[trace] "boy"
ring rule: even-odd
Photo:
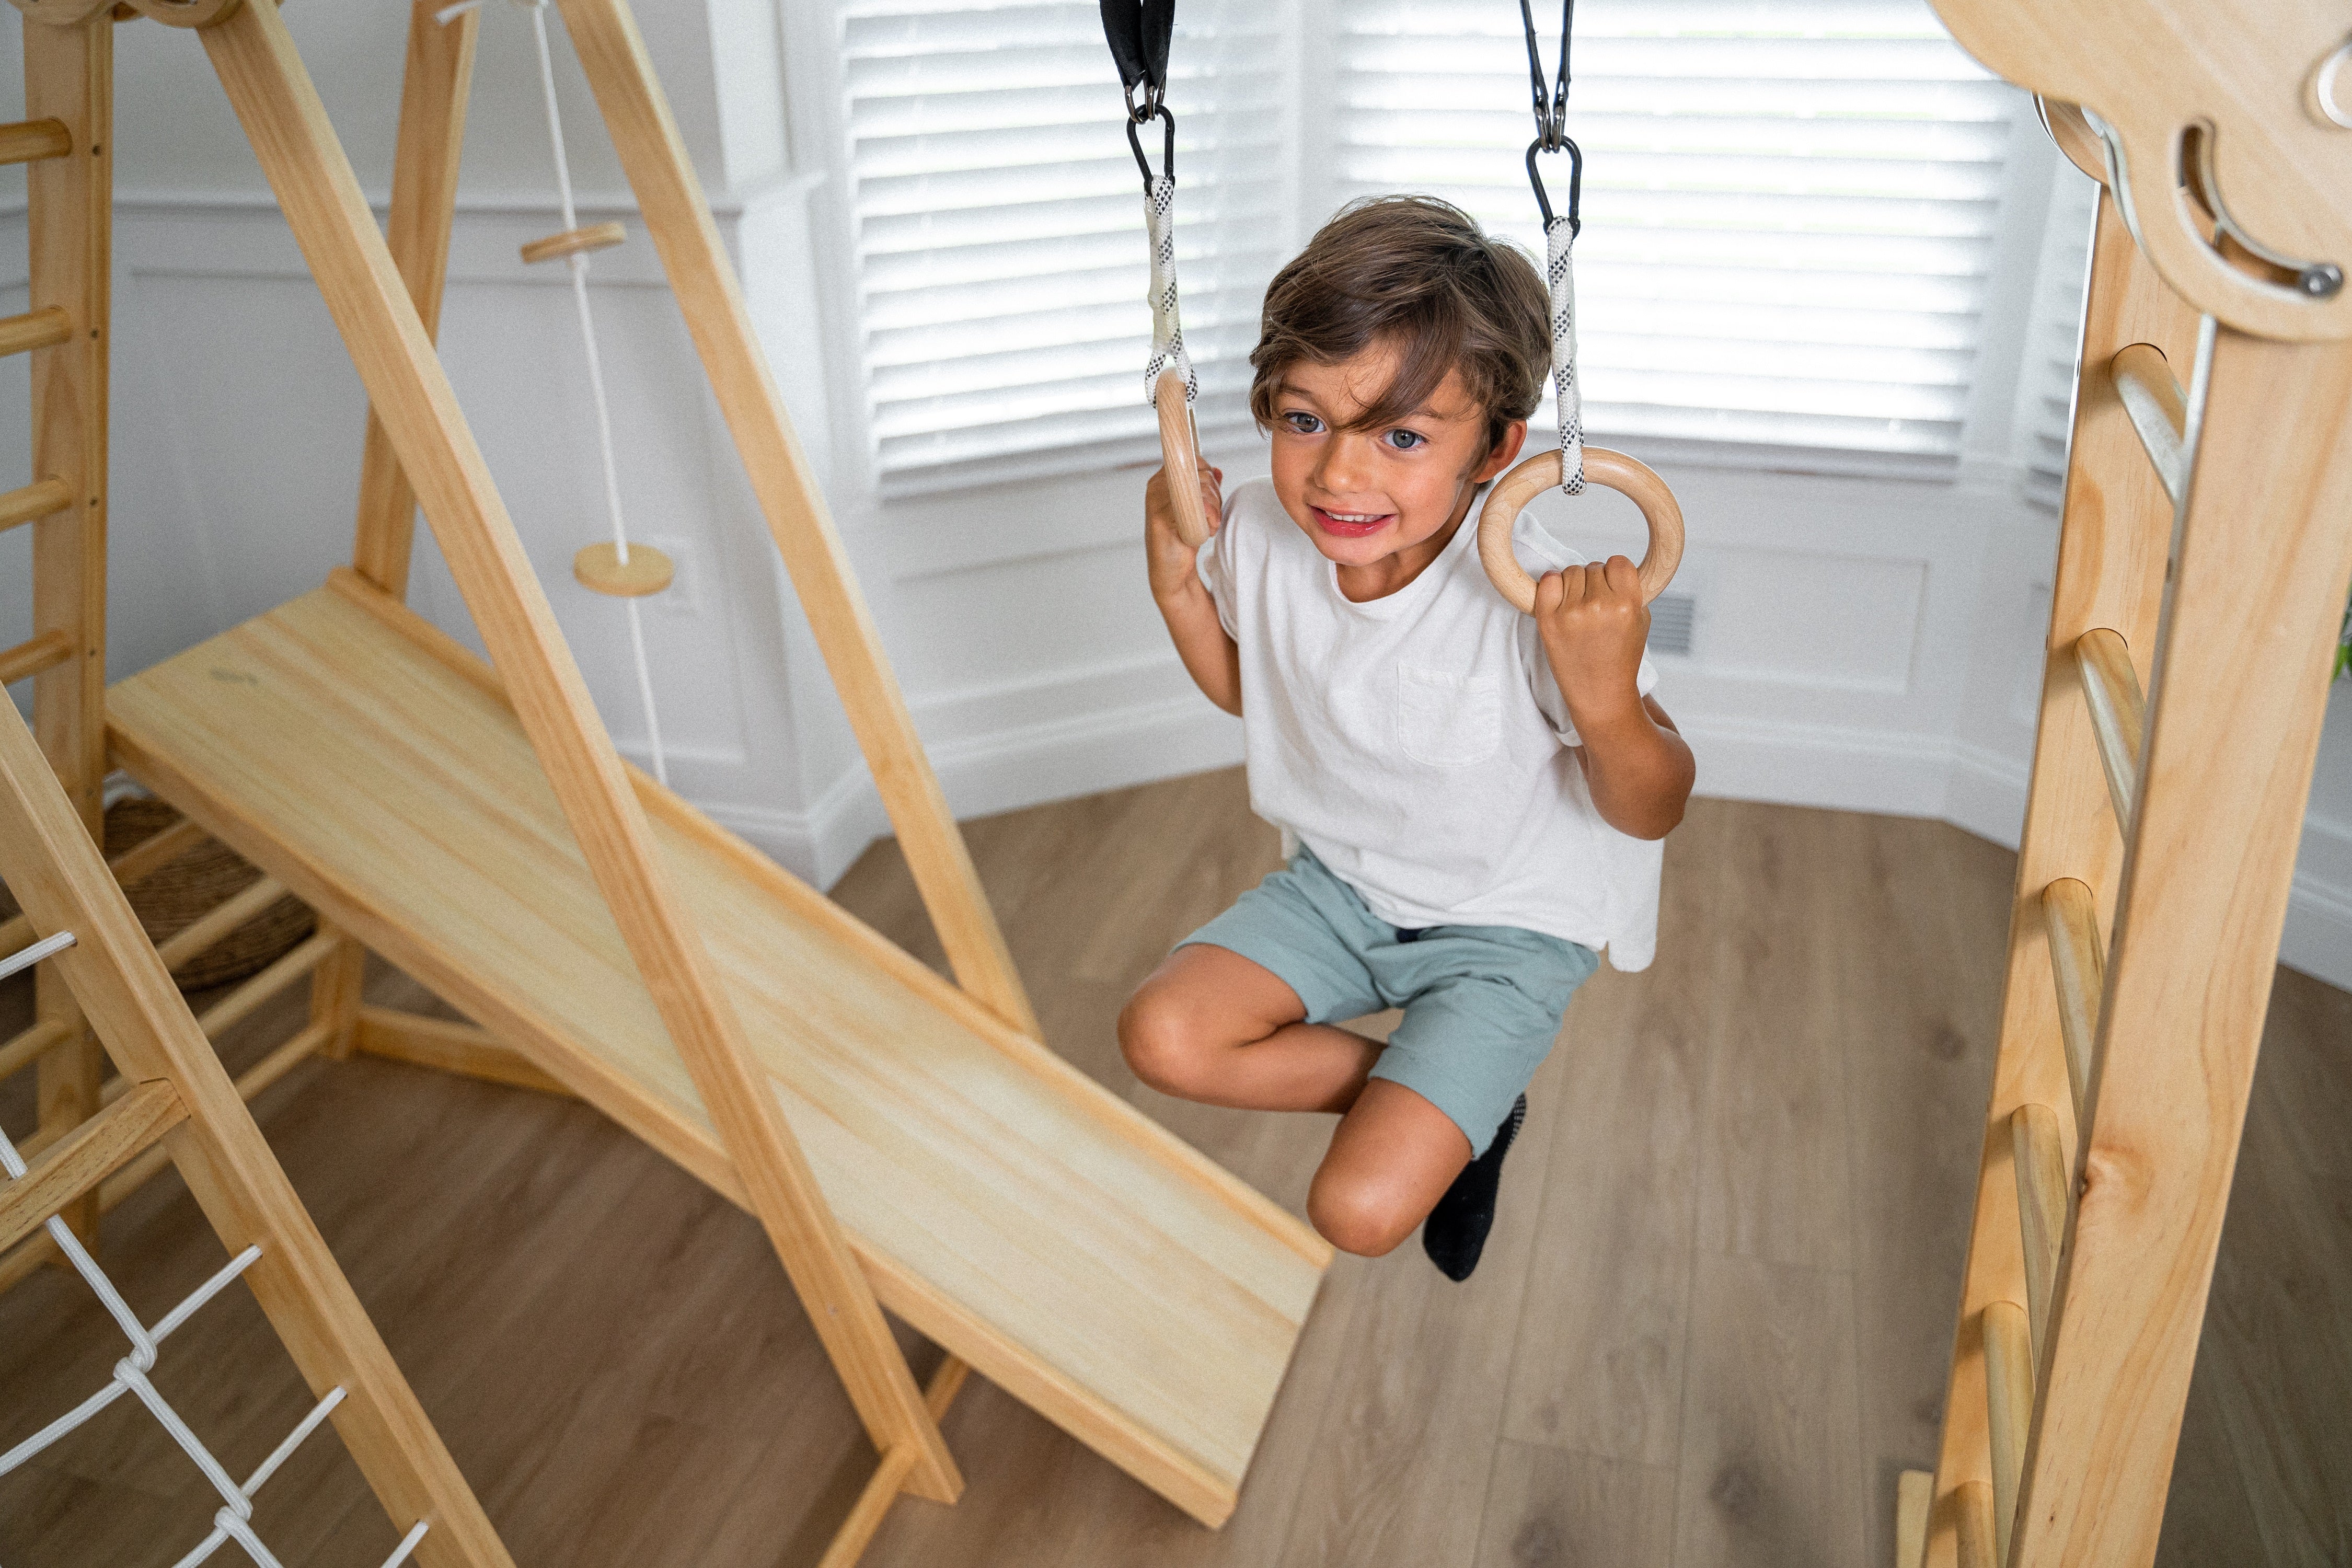
[[[1525,1114],[1524,1088],[1551,1046],[1566,1005],[1607,945],[1617,968],[1645,967],[1654,943],[1660,844],[1680,819],[1695,776],[1690,751],[1648,691],[1655,677],[1643,653],[1648,620],[1631,562],[1588,565],[1523,523],[1521,552],[1545,558],[1534,617],[1520,616],[1486,582],[1475,548],[1474,502],[1517,455],[1551,358],[1546,290],[1530,262],[1444,202],[1402,196],[1356,204],[1330,221],[1270,285],[1253,366],[1252,412],[1272,440],[1272,482],[1243,486],[1223,508],[1214,469],[1200,480],[1215,531],[1196,557],[1175,535],[1163,472],[1146,492],[1150,585],[1181,658],[1210,700],[1244,719],[1253,810],[1283,829],[1291,861],[1177,948],[1130,999],[1118,1022],[1122,1049],[1138,1076],[1164,1092],[1220,1105],[1341,1115],[1307,1201],[1317,1229],[1342,1250],[1381,1256],[1423,1223],[1424,1250],[1450,1279],[1467,1279],[1489,1230],[1502,1159]],[[1405,1016],[1386,1047],[1332,1025],[1391,1005]]]

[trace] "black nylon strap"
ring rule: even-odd
[[[1174,0],[1098,0],[1106,38],[1132,107],[1138,85],[1147,88],[1146,103],[1154,109],[1164,93],[1173,23]]]

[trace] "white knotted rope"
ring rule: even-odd
[[[45,1223],[48,1234],[131,1344],[131,1353],[119,1361],[107,1385],[0,1456],[0,1475],[6,1474],[39,1454],[126,1394],[133,1395],[161,1425],[223,1500],[212,1530],[174,1568],[196,1568],[226,1542],[235,1540],[257,1568],[283,1568],[252,1527],[253,1496],[346,1397],[342,1387],[332,1388],[240,1486],[149,1380],[163,1342],[262,1256],[258,1246],[248,1246],[151,1328],[142,1324],[113,1284],[61,1218],[52,1215]],[[28,1168],[13,1142],[0,1132],[0,1165],[11,1182],[23,1179]],[[428,1521],[418,1521],[383,1566],[400,1568],[427,1531]]]
[[[1563,493],[1578,495],[1585,489],[1580,390],[1576,374],[1576,343],[1571,249],[1575,239],[1575,226],[1570,218],[1559,216],[1548,225],[1548,278],[1553,343],[1553,378],[1556,388]]]
[[[1184,344],[1180,317],[1172,208],[1175,186],[1172,177],[1163,174],[1150,179],[1146,196],[1146,217],[1150,253],[1150,280],[1148,300],[1152,312],[1153,336],[1151,353],[1145,373],[1147,402],[1156,404],[1158,380],[1162,372],[1172,367],[1184,378],[1188,407],[1198,396],[1198,378]]]
[[[617,563],[627,565],[630,555],[606,393],[587,284],[589,256],[576,251],[566,258],[595,416],[607,512]],[[545,0],[514,0],[531,16],[541,85],[564,231],[577,229],[578,224],[545,19]],[[650,758],[656,779],[667,785],[666,752],[660,731],[638,602],[635,597],[624,597],[633,662],[647,730]],[[485,4],[486,0],[461,0],[434,14],[442,25]]]

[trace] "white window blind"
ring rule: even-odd
[[[872,438],[881,492],[891,496],[1143,459],[1157,452],[1155,416],[1142,398],[1150,334],[1141,179],[1122,131],[1125,110],[1094,0],[1010,5],[977,0],[846,0],[840,10],[862,338]],[[1265,287],[1293,236],[1280,144],[1282,11],[1262,0],[1190,0],[1180,7],[1168,100],[1177,117],[1179,267],[1186,341],[1202,382],[1196,414],[1205,441],[1246,422],[1247,362]],[[1160,128],[1155,121],[1144,143],[1158,166]]]
[[[2020,374],[2014,455],[2021,492],[2032,504],[2055,514],[2062,507],[2069,447],[2098,185],[2063,160],[2054,172]]]
[[[1974,364],[2009,140],[2021,99],[1956,47],[1923,0],[1580,0],[1568,126],[1587,157],[1576,277],[1586,424],[1598,436],[1713,443],[1716,456],[1870,468],[1942,468],[1957,454]],[[1441,195],[1542,255],[1538,221],[1521,161],[1533,130],[1520,19],[1509,0],[1350,0],[1336,8],[1343,29],[1335,199],[1402,189]],[[1566,207],[1567,159],[1542,160],[1556,211]],[[1536,14],[1556,30],[1559,6],[1537,0]],[[1544,39],[1548,74],[1558,35]]]

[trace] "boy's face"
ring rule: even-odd
[[[1486,412],[1472,402],[1455,372],[1450,371],[1422,408],[1384,428],[1355,428],[1356,419],[1389,386],[1397,370],[1398,352],[1392,343],[1378,341],[1350,359],[1331,365],[1300,362],[1286,372],[1274,403],[1271,479],[1284,508],[1321,553],[1339,566],[1345,586],[1387,591],[1419,573],[1450,541],[1477,486],[1502,471],[1517,455],[1525,433],[1525,422],[1512,422],[1492,451],[1486,448]]]

